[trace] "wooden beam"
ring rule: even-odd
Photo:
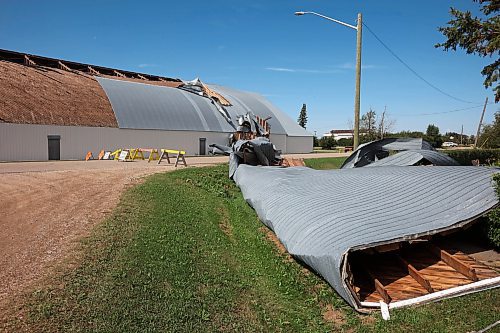
[[[404,258],[397,254],[396,253],[396,257],[401,266],[402,266],[407,270],[409,275],[416,281],[425,289],[430,293],[433,293],[434,291],[429,281],[421,275],[419,271],[412,265],[405,260]]]
[[[24,64],[30,66],[36,66],[36,63],[32,60],[26,55],[24,55]]]
[[[97,75],[101,75],[99,72],[90,66],[87,66],[88,71],[92,74]]]
[[[372,279],[373,279],[375,288],[378,293],[381,297],[384,302],[388,304],[390,303],[392,299],[383,285],[375,276],[370,270],[369,268],[365,267],[366,271]]]
[[[71,70],[68,66],[64,64],[60,61],[58,61],[58,65],[59,69],[65,70],[67,71],[71,71]]]
[[[452,255],[446,251],[441,249],[434,244],[428,243],[428,248],[434,255],[438,256],[441,260],[454,269],[458,272],[465,276],[469,279],[473,281],[477,281],[479,280],[477,276],[474,268],[460,260],[456,258]]]
[[[390,300],[392,300],[387,291],[383,285],[378,279],[374,279],[374,284],[377,291],[382,298],[385,303],[388,304],[392,301]]]
[[[113,73],[117,76],[122,78],[126,78],[126,76],[122,73],[118,72],[117,70],[113,70]]]
[[[145,80],[149,80],[147,78],[140,74],[137,74],[137,77],[140,79]]]

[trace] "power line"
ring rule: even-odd
[[[413,114],[398,114],[398,116],[424,116],[441,114],[445,114],[450,113],[459,112],[467,110],[479,108],[484,106],[481,104],[479,105],[473,106],[465,108],[455,109],[446,111],[438,112],[427,113]],[[495,103],[489,103],[486,105],[491,105]]]
[[[433,84],[427,80],[419,74],[404,61],[393,51],[366,25],[363,21],[363,24],[368,30],[380,43],[385,48],[401,63],[416,76],[432,88],[444,95],[461,102],[470,104],[474,104],[474,102],[467,101],[454,96],[444,91]]]

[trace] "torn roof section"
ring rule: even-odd
[[[292,168],[258,167],[240,164],[233,178],[240,188],[244,197],[256,211],[261,221],[274,231],[289,253],[301,260],[326,279],[331,286],[351,305],[360,309],[346,281],[348,274],[346,266],[348,253],[377,246],[411,240],[464,227],[497,205],[498,199],[493,186],[492,175],[500,171],[496,168],[452,166],[430,167],[391,167],[355,168],[339,170],[315,170],[300,167]]]
[[[422,150],[412,150],[402,151],[395,154],[366,165],[366,167],[393,166],[406,166],[423,165],[446,166],[457,166],[460,164],[452,158],[445,154],[437,151],[429,150]]]
[[[421,138],[387,138],[360,145],[344,162],[341,167],[341,169],[362,167],[389,156],[391,152],[411,150],[434,150],[431,144]]]

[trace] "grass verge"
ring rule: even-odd
[[[304,161],[306,165],[307,166],[314,169],[324,170],[329,169],[339,169],[342,164],[345,161],[346,157],[329,157],[327,158],[319,158],[305,159]]]
[[[95,229],[94,233],[82,242],[76,259],[47,281],[45,286],[26,296],[26,301],[15,318],[1,323],[6,331],[53,332],[207,332],[225,331],[246,332],[327,332],[331,331],[362,332],[463,332],[484,327],[499,319],[500,298],[498,291],[490,291],[416,308],[411,308],[392,312],[393,321],[383,322],[378,313],[367,316],[358,315],[319,278],[294,261],[269,239],[276,240],[258,220],[254,212],[246,203],[234,183],[227,178],[227,165],[207,168],[193,168],[152,176],[144,183],[128,190],[124,195],[114,215]]]

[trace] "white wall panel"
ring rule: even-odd
[[[199,153],[199,138],[206,138],[207,147],[210,143],[227,144],[228,133],[212,132],[178,131],[141,130],[93,127],[60,126],[0,123],[0,161],[15,161],[48,160],[48,135],[60,135],[61,159],[66,160],[82,160],[86,153],[90,150],[96,157],[100,150],[114,150],[120,148],[165,148],[185,150],[190,155],[195,155]],[[283,135],[271,135],[271,141],[284,152],[307,152],[312,151],[312,137],[287,137]]]

